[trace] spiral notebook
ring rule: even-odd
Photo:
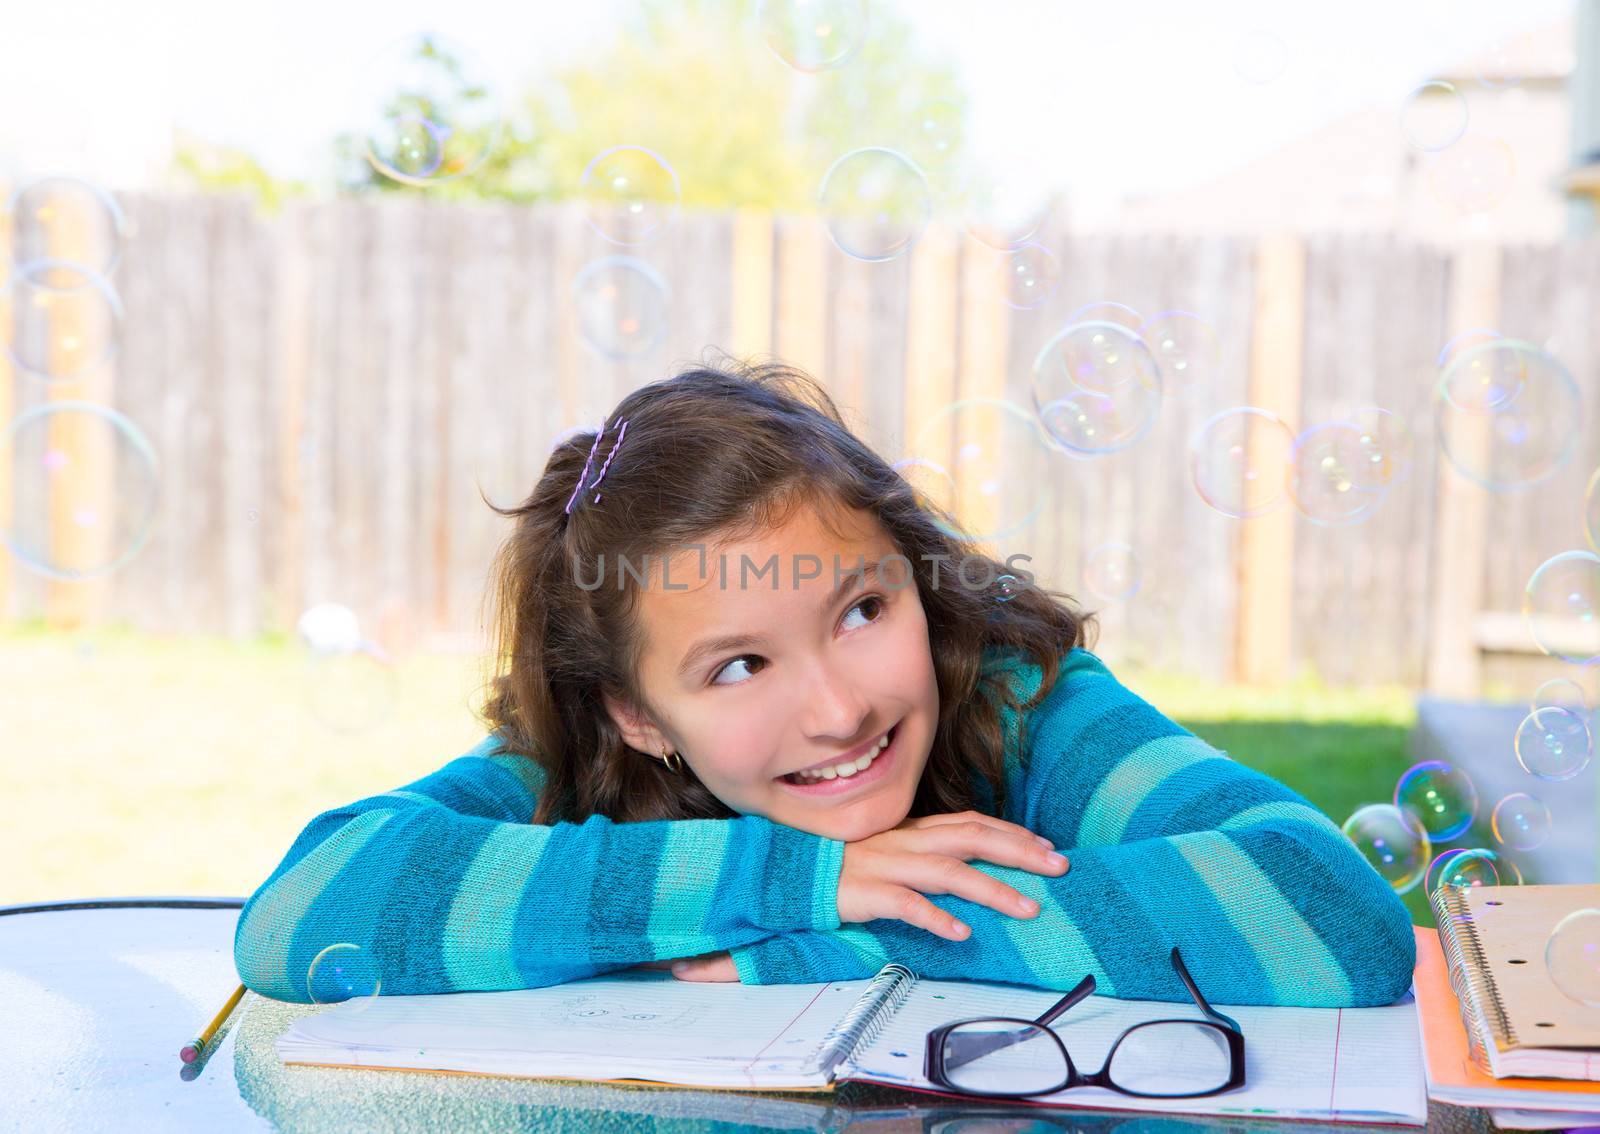
[[[1439,887],[1430,896],[1438,932],[1467,1033],[1469,1057],[1493,1078],[1519,1077],[1600,1080],[1600,1012],[1560,992],[1545,962],[1545,946],[1557,922],[1578,909],[1600,907],[1600,883],[1515,886]]]
[[[416,1070],[622,1083],[639,1082],[738,1090],[826,1092],[842,1081],[863,1081],[946,1095],[922,1075],[925,1035],[938,1024],[982,1015],[1037,1019],[1062,993],[1002,983],[921,980],[910,969],[891,962],[869,979],[810,984],[757,986],[679,981],[657,970],[628,970],[551,987],[497,992],[381,997],[335,1005],[295,1019],[276,1042],[283,1063]],[[1218,996],[1218,1007],[1238,1021],[1246,1035],[1247,1083],[1236,1091],[1200,1099],[1136,1099],[1098,1088],[1081,1088],[1027,1101],[1036,1105],[1201,1114],[1241,1114],[1424,1125],[1427,1112],[1415,1004],[1409,994],[1392,1005],[1357,1010],[1229,1006]],[[1199,1015],[1192,1004],[1116,999],[1095,994],[1053,1024],[1078,1064],[1098,1068],[1118,1035],[1131,1024],[1162,1017]]]

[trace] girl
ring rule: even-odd
[[[1388,1003],[1408,991],[1414,962],[1414,934],[1403,903],[1330,819],[1292,790],[1212,749],[1124,688],[1088,649],[1088,619],[981,553],[848,429],[818,385],[784,365],[700,367],[629,393],[599,431],[568,439],[554,451],[495,563],[497,665],[482,744],[419,782],[318,815],[243,909],[234,943],[238,971],[252,990],[286,1000],[318,999],[313,961],[332,944],[358,947],[386,994],[524,988],[692,958],[680,976],[760,984],[865,978],[893,959],[930,978],[989,980],[1067,990],[1092,971],[1104,996],[1189,1002],[1167,956],[1178,945],[1195,980],[1218,1003],[1353,1007]]]

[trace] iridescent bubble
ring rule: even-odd
[[[758,19],[765,40],[778,57],[797,71],[814,73],[836,68],[845,63],[861,44],[868,25],[867,0],[762,0]]]
[[[1136,595],[1142,583],[1142,566],[1138,555],[1128,543],[1112,541],[1097,546],[1088,553],[1083,573],[1084,585],[1091,594],[1108,603],[1114,603],[1126,601]]]
[[[1541,708],[1555,707],[1586,715],[1590,711],[1587,698],[1582,687],[1569,678],[1555,678],[1546,681],[1536,688],[1530,700],[1529,706],[1530,712],[1535,712]]]
[[[1415,449],[1415,440],[1412,432],[1400,416],[1386,409],[1375,406],[1360,407],[1345,418],[1359,429],[1360,458],[1352,472],[1355,483],[1361,488],[1384,489],[1404,481],[1411,465]]]
[[[1061,266],[1057,257],[1042,245],[1028,242],[1008,255],[1002,266],[1008,305],[1018,310],[1038,308],[1058,290],[1061,280]]]
[[[1036,356],[1033,366],[1034,386],[1037,393],[1060,393],[1076,389],[1095,394],[1110,394],[1131,382],[1155,391],[1162,388],[1162,374],[1154,357],[1138,333],[1116,323],[1089,322],[1068,325],[1045,343]]]
[[[1484,487],[1498,491],[1522,489],[1546,480],[1567,463],[1576,449],[1581,418],[1578,386],[1559,360],[1531,344],[1505,339],[1461,353],[1446,369],[1435,395],[1435,417],[1442,449],[1455,470]],[[1458,395],[1477,388],[1479,404],[1464,406]],[[1461,376],[1486,359],[1476,378]]]
[[[1531,344],[1507,338],[1491,331],[1477,330],[1464,333],[1445,344],[1439,355],[1440,377],[1438,392],[1452,408],[1475,413],[1492,411],[1508,404],[1518,397],[1526,382],[1531,367],[1538,364],[1536,352],[1544,353]]]
[[[1552,820],[1548,807],[1536,797],[1520,792],[1506,795],[1495,805],[1491,817],[1491,830],[1496,843],[1513,850],[1524,851],[1535,849],[1547,840],[1551,832]]]
[[[147,542],[160,504],[155,449],[137,425],[119,412],[95,403],[59,400],[42,403],[22,412],[0,436],[0,484],[8,485],[10,508],[0,508],[0,536],[17,559],[28,568],[54,579],[79,580],[108,574],[128,562]]]
[[[1468,106],[1464,95],[1451,83],[1440,80],[1429,80],[1410,92],[1402,104],[1400,115],[1400,129],[1409,145],[1424,152],[1442,150],[1458,141],[1465,132],[1468,118]]]
[[[355,121],[366,159],[379,174],[406,184],[426,187],[475,171],[496,144],[500,128],[500,104],[489,69],[473,50],[445,37],[424,31],[396,40],[374,55],[359,72],[355,86]]]
[[[1197,432],[1190,446],[1191,477],[1197,491],[1206,504],[1225,515],[1244,518],[1262,515],[1275,509],[1284,499],[1295,438],[1286,423],[1275,414],[1262,408],[1243,406],[1224,410],[1212,416]]]
[[[983,180],[970,180],[962,193],[965,230],[975,239],[988,247],[1003,251],[1014,250],[1035,239],[1049,217],[1051,202],[1037,171],[1013,171],[1000,178],[989,175]]]
[[[1014,576],[1007,574],[1001,574],[996,581],[996,598],[998,602],[1007,602],[1014,598],[1025,588],[1026,584]]]
[[[1424,892],[1430,895],[1442,885],[1444,877],[1448,873],[1450,861],[1462,854],[1466,848],[1457,848],[1446,849],[1436,855],[1428,867],[1424,883]]]
[[[1118,324],[1139,335],[1144,327],[1144,320],[1136,310],[1126,305],[1110,301],[1099,301],[1082,306],[1070,315],[1065,322],[1067,326],[1084,323],[1107,322]]]
[[[1459,836],[1470,827],[1477,813],[1478,797],[1476,787],[1465,771],[1446,761],[1431,760],[1418,763],[1404,772],[1397,782],[1393,798],[1394,806],[1411,813],[1436,843],[1448,841]]]
[[[1560,707],[1544,707],[1531,712],[1519,726],[1514,738],[1514,749],[1519,765],[1529,774],[1546,781],[1560,781],[1572,779],[1587,767],[1592,756],[1593,737],[1585,716]]]
[[[381,983],[376,964],[370,953],[353,944],[342,943],[328,946],[317,953],[309,966],[306,981],[308,999],[315,1004],[330,1004],[353,1000],[367,1000],[380,995]]]
[[[819,203],[830,235],[837,247],[848,255],[866,261],[883,261],[895,258],[913,246],[924,230],[932,213],[931,190],[921,170],[908,158],[896,151],[878,146],[853,150],[837,159],[824,175],[819,192]]]
[[[1192,311],[1172,310],[1157,313],[1141,323],[1139,334],[1155,358],[1163,378],[1163,391],[1168,394],[1178,394],[1213,381],[1221,365],[1221,349],[1216,333],[1204,319]]]
[[[1397,893],[1406,893],[1423,881],[1431,853],[1431,843],[1426,831],[1410,816],[1390,804],[1368,804],[1357,809],[1342,826],[1342,831]]]
[[[94,374],[117,353],[124,310],[115,289],[102,276],[67,261],[46,259],[17,266],[0,295],[0,332],[7,357],[17,368],[49,381],[74,381]]]
[[[1584,499],[1584,528],[1587,540],[1593,549],[1600,552],[1600,469],[1598,467],[1587,482]]]
[[[1436,886],[1459,888],[1522,884],[1521,873],[1511,861],[1486,848],[1465,848],[1438,867]]]
[[[1547,654],[1581,665],[1588,665],[1600,660],[1600,556],[1593,552],[1576,550],[1557,554],[1544,562],[1531,575],[1524,592],[1523,611],[1530,634],[1538,648]]]
[[[1583,908],[1567,914],[1554,927],[1546,944],[1544,955],[1545,965],[1554,984],[1566,997],[1590,1007],[1600,1007],[1600,908]]]
[[[1042,496],[1032,477],[1047,455],[1045,442],[1032,415],[1018,405],[1002,399],[976,398],[954,402],[921,421],[911,437],[912,464],[897,465],[903,477],[923,479],[918,491],[948,486],[950,506],[943,506],[960,527],[955,529],[935,518],[947,534],[987,541],[1014,535],[1032,523],[1042,507]]]
[[[67,261],[99,276],[109,276],[119,262],[127,227],[124,215],[113,196],[98,186],[76,177],[52,176],[29,179],[19,184],[8,199],[4,212],[11,218],[11,259],[18,265],[42,260]]]
[[[1525,31],[1505,31],[1497,34],[1487,43],[1479,47],[1474,64],[1474,75],[1483,86],[1493,89],[1508,89],[1521,83],[1528,61],[1536,56],[1537,51],[1531,34]]]
[[[297,634],[312,651],[319,653],[334,653],[360,649],[366,641],[360,630],[358,617],[352,609],[342,604],[330,602],[322,602],[312,606],[303,612],[297,621]]]
[[[306,703],[313,718],[332,731],[344,734],[356,734],[369,730],[382,722],[392,710],[397,686],[395,674],[381,648],[364,642],[359,648],[311,654],[306,675]]]
[[[935,99],[923,104],[912,116],[911,136],[907,143],[907,155],[926,173],[945,170],[961,156],[964,141],[965,117],[963,107],[949,99]]]
[[[622,145],[610,148],[595,156],[585,168],[580,181],[580,193],[590,225],[602,237],[616,244],[635,245],[644,243],[656,236],[670,222],[682,198],[677,173],[659,154],[640,146]]]
[[[1310,521],[1329,526],[1360,522],[1371,515],[1383,498],[1383,488],[1364,485],[1357,478],[1365,472],[1364,433],[1353,423],[1338,421],[1311,426],[1296,438],[1289,460],[1290,474],[1289,491],[1295,505]]]
[[[1040,423],[1051,440],[1075,458],[1094,457],[1122,450],[1136,443],[1146,435],[1160,412],[1160,391],[1136,381],[1124,383],[1109,393],[1101,394],[1078,390],[1042,401],[1035,381],[1035,404]]]
[[[1498,331],[1487,328],[1473,328],[1454,336],[1441,347],[1436,359],[1436,365],[1442,372],[1454,358],[1475,347],[1493,343],[1505,337]],[[1462,392],[1466,400],[1456,402],[1463,408],[1472,408],[1483,405],[1480,397],[1478,401],[1474,401],[1474,390],[1482,388],[1469,382],[1468,386]]]
[[[1287,64],[1288,48],[1281,36],[1266,28],[1254,28],[1243,35],[1235,42],[1233,59],[1235,72],[1247,82],[1262,85],[1272,82],[1282,74]]]
[[[1501,139],[1473,135],[1466,137],[1437,154],[1432,160],[1428,180],[1433,195],[1440,204],[1458,214],[1486,213],[1498,208],[1509,195],[1516,178],[1516,162],[1511,148]]]
[[[649,264],[632,256],[618,255],[601,258],[583,267],[574,279],[572,290],[578,328],[583,340],[601,354],[615,358],[635,357],[654,349],[666,335],[671,290],[663,277]]]

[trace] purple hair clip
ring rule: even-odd
[[[597,435],[589,453],[575,489],[564,511],[570,515],[576,500],[585,487],[585,483],[592,461],[604,432],[603,428]],[[628,420],[623,418],[617,438],[594,481],[586,486],[592,488],[600,483],[625,436]],[[601,494],[597,493],[594,499],[595,504],[599,502]]]

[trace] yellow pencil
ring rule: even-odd
[[[238,1004],[246,990],[244,985],[240,984],[216,1016],[200,1035],[180,1050],[180,1058],[186,1064],[195,1062],[218,1030],[224,1024]]]

